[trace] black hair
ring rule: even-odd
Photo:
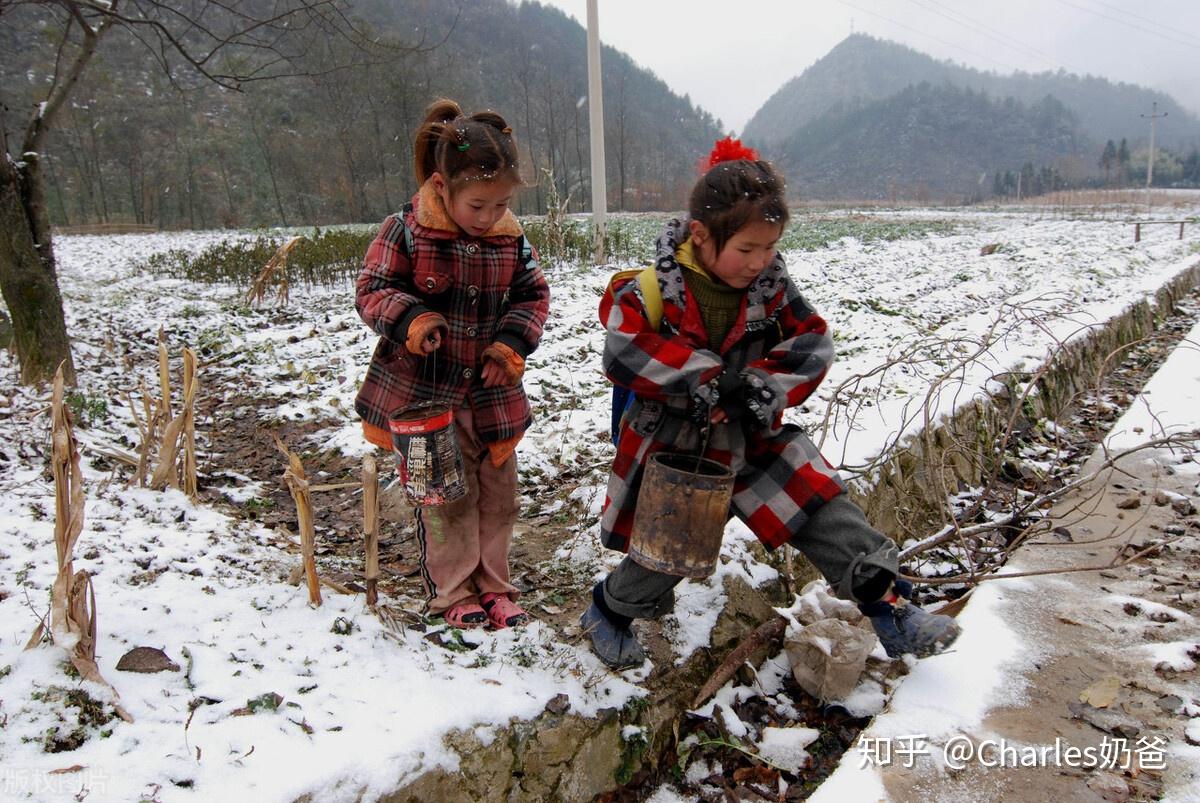
[[[721,252],[728,240],[748,223],[761,221],[785,226],[789,218],[783,179],[768,162],[761,160],[739,159],[720,162],[709,169],[694,186],[690,198],[689,213],[691,218],[704,224],[712,236],[717,255]]]
[[[466,117],[456,102],[444,98],[436,101],[428,107],[425,118],[417,132],[414,144],[414,163],[416,179],[423,184],[435,171],[441,174],[451,192],[470,180],[507,180],[521,185],[517,148],[511,129],[501,115],[491,111],[478,112]]]

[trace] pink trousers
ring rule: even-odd
[[[465,497],[445,505],[417,507],[417,535],[420,547],[420,570],[427,594],[429,613],[438,614],[459,603],[479,603],[480,595],[490,593],[506,594],[515,599],[518,593],[509,580],[508,556],[518,512],[516,458],[513,454],[498,468],[492,465],[486,446],[480,442],[474,426],[473,413],[468,405],[457,409],[454,417],[468,491]]]

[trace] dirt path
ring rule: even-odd
[[[1171,464],[1180,458],[1160,454],[1150,461],[1138,454],[1122,462],[1099,494],[1067,501],[1052,512],[1063,528],[1052,541],[1028,545],[1009,566],[1019,572],[1074,569],[1100,565],[1143,551],[1147,542],[1174,541],[1123,567],[1024,579],[1020,593],[1007,596],[1003,613],[1033,660],[1019,672],[1026,689],[1022,704],[993,708],[977,731],[965,735],[977,746],[988,740],[992,765],[1001,757],[994,747],[1002,739],[1015,748],[1010,764],[1026,761],[1022,746],[1041,745],[1096,749],[1098,761],[1049,756],[1044,766],[985,767],[974,757],[961,770],[937,768],[934,761],[919,761],[913,769],[893,765],[883,771],[885,787],[893,800],[1086,801],[1158,800],[1164,790],[1198,782],[1166,746],[1185,745],[1189,714],[1195,716],[1196,665],[1200,658],[1200,523],[1188,498],[1196,493],[1195,473],[1177,473]]]

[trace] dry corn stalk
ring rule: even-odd
[[[379,574],[378,551],[379,528],[378,471],[374,457],[368,454],[364,457],[362,473],[363,501],[364,507],[365,571],[366,600],[368,605],[375,606],[378,600],[377,583]]]
[[[289,464],[284,473],[284,478],[296,505],[303,563],[311,604],[318,606],[322,604],[320,585],[315,562],[315,532],[311,504],[310,487],[300,458],[288,450],[277,436],[273,436],[277,446],[287,459]]]
[[[136,406],[130,394],[126,394],[132,415],[139,431],[141,442],[138,452],[138,460],[135,473],[130,482],[130,486],[145,487],[151,459],[156,450],[157,424],[151,408],[148,390],[143,379],[138,381],[142,394],[144,421],[138,415]]]
[[[259,306],[264,300],[271,281],[278,277],[278,284],[276,301],[278,306],[285,306],[288,302],[289,288],[286,271],[288,256],[293,248],[300,242],[307,239],[303,236],[296,236],[281,246],[266,264],[247,292],[246,300],[253,306]]]
[[[49,631],[52,642],[67,650],[73,665],[83,678],[103,685],[112,691],[115,711],[125,721],[132,722],[132,718],[119,703],[119,695],[101,676],[95,660],[97,621],[94,591],[90,576],[86,571],[73,572],[73,551],[83,526],[85,497],[78,450],[72,429],[69,411],[65,408],[63,370],[60,365],[55,377],[52,398],[52,471],[55,482],[55,539],[58,571],[52,588]],[[40,642],[45,626],[41,622],[27,646],[33,646]]]
[[[183,409],[181,414],[185,419],[182,427],[183,447],[184,493],[195,501],[198,494],[195,424],[195,400],[198,384],[196,355],[191,349],[185,347],[183,351],[184,362],[183,371]]]
[[[194,419],[195,396],[198,384],[195,353],[185,347],[183,355],[183,401],[180,413],[169,420],[164,429],[156,467],[150,483],[152,488],[160,490],[168,486],[180,488],[178,465],[182,459],[184,471],[184,481],[183,490],[194,500],[198,493],[196,470]],[[164,394],[160,409],[169,410],[169,381],[163,384]]]
[[[151,488],[161,489],[169,485],[174,488],[179,488],[177,467],[176,462],[178,446],[178,427],[172,431],[172,425],[175,421],[171,407],[171,387],[169,369],[169,361],[164,332],[160,326],[158,347],[159,363],[160,396],[155,413],[156,427],[162,434],[159,446],[159,460],[151,481]]]

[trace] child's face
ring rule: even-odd
[[[761,221],[746,224],[727,241],[718,255],[715,249],[715,242],[707,227],[697,221],[692,221],[690,225],[691,236],[696,255],[704,268],[717,278],[732,287],[745,288],[759,276],[774,259],[777,244],[782,234],[783,225]]]
[[[431,176],[435,188],[442,200],[447,212],[456,225],[469,235],[478,237],[486,233],[506,212],[516,189],[515,183],[502,180],[480,180],[467,182],[452,195],[447,184],[438,172]]]

